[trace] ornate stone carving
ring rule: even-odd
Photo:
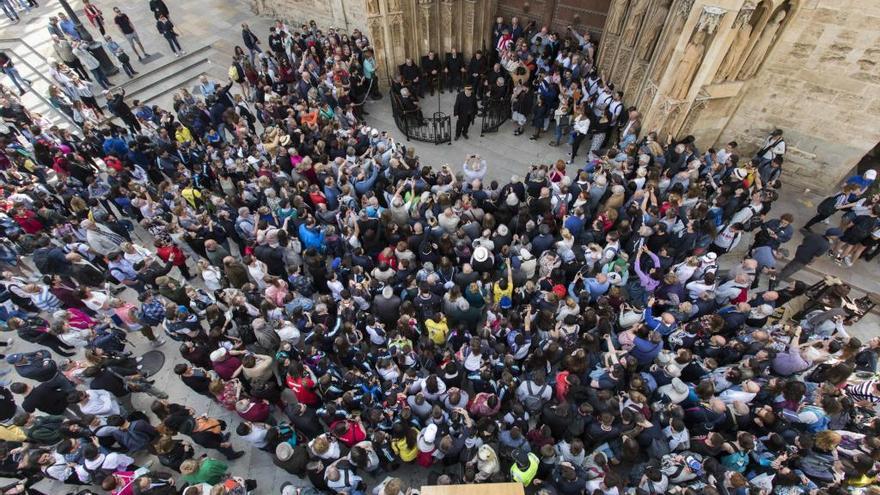
[[[627,9],[630,0],[613,0],[610,9],[606,18],[605,29],[605,34],[620,34],[624,19],[624,15]]]
[[[666,19],[668,15],[672,0],[661,0],[646,21],[637,45],[636,52],[636,56],[643,60],[649,60],[653,53],[659,37],[665,24]]]
[[[649,0],[632,0],[632,4],[630,12],[627,16],[626,23],[622,37],[623,46],[632,47],[635,43],[639,33],[642,31],[641,26],[650,2]]]
[[[599,67],[601,71],[610,72],[613,68],[616,58],[617,47],[619,40],[619,36],[607,34],[603,36],[603,47],[600,52]]]
[[[609,76],[608,82],[613,82],[622,83],[630,64],[632,51],[632,50],[622,45],[615,59],[615,61],[611,75],[607,74],[605,75]]]
[[[674,78],[669,91],[669,96],[676,100],[682,100],[686,98],[693,80],[701,64],[706,49],[707,35],[706,31],[698,29],[686,46],[684,53],[675,70]]]
[[[727,11],[722,8],[710,6],[704,6],[698,24],[698,30],[705,31],[709,34],[713,34],[717,28],[724,15]]]
[[[387,0],[387,8],[388,8],[387,12],[392,13],[401,11],[400,0]]]
[[[680,0],[677,6],[676,11],[678,15],[688,19],[694,4],[694,0]]]
[[[624,89],[624,99],[630,102],[634,102],[644,78],[647,70],[648,62],[635,59],[633,62],[627,82]]]
[[[367,0],[366,4],[367,10],[367,15],[376,15],[380,14],[379,0]]]
[[[741,10],[734,22],[736,33],[733,41],[728,49],[724,58],[716,73],[714,80],[717,83],[725,81],[732,78],[735,74],[745,54],[752,33],[753,27],[749,21],[754,13],[754,8]]]
[[[782,25],[787,15],[786,10],[779,10],[766,25],[759,40],[751,51],[742,68],[737,75],[737,79],[742,80],[754,76],[773,44],[781,30]]]
[[[694,101],[689,110],[686,118],[680,129],[680,134],[684,135],[693,134],[696,124],[702,111],[708,106],[709,99],[707,96],[702,98],[698,98]]]

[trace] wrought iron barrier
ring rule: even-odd
[[[446,143],[451,144],[452,138],[452,130],[451,117],[443,112],[435,112],[431,117],[424,117],[420,109],[405,111],[398,95],[392,95],[391,99],[393,116],[397,127],[406,136],[407,140],[412,139],[418,141],[436,144]]]
[[[481,137],[486,133],[495,132],[511,117],[511,110],[510,103],[505,99],[491,100],[486,104],[481,115]]]

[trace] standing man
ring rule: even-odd
[[[463,135],[465,139],[469,139],[468,134],[468,130],[477,112],[477,101],[476,97],[473,93],[473,86],[469,84],[464,87],[464,90],[457,95],[454,107],[454,115],[457,117],[455,135],[455,140],[457,140]]]
[[[467,69],[462,57],[455,48],[452,48],[451,52],[446,54],[445,68],[443,69],[446,87],[451,90],[460,91],[462,83],[466,75]]]
[[[371,47],[367,47],[364,53],[363,68],[363,72],[369,86],[369,94],[374,100],[381,99],[382,96],[379,90],[376,75],[377,63],[374,56],[374,52]]]
[[[21,95],[24,95],[27,91],[23,85],[31,86],[31,81],[23,79],[23,78],[15,67],[9,55],[5,52],[0,52],[0,68],[12,81],[19,90]]]
[[[147,54],[132,23],[128,16],[121,11],[118,7],[114,7],[113,10],[115,14],[114,21],[117,25],[124,36],[128,41],[133,50],[140,61],[147,57]],[[140,52],[136,49],[140,47]]]
[[[164,15],[160,15],[156,23],[157,31],[165,38],[176,57],[186,53],[182,48],[177,39],[178,37],[178,33],[176,33],[174,24]]]
[[[0,0],[0,6],[11,22],[12,20],[14,24],[20,22],[20,17],[18,16],[14,7],[11,3],[11,0]]]
[[[128,104],[124,102],[125,91],[124,89],[115,94],[108,91],[104,91],[104,95],[107,102],[108,109],[116,116],[120,118],[128,127],[132,134],[138,134],[141,130],[141,126]]]
[[[64,34],[74,41],[81,41],[81,36],[76,28],[76,24],[71,20],[63,13],[58,13],[58,25]]]
[[[765,166],[778,157],[782,157],[786,152],[786,144],[783,137],[783,131],[780,129],[774,129],[765,140],[764,145],[755,155],[760,159],[760,166]]]
[[[54,35],[52,36],[53,48],[59,60],[69,67],[75,70],[80,77],[85,80],[91,81],[91,79],[88,72],[77,57],[73,52],[73,47],[67,39]]]
[[[254,66],[256,54],[262,53],[260,46],[260,41],[256,35],[251,31],[246,23],[242,23],[242,36],[245,47],[249,50],[251,64]]]
[[[74,42],[72,50],[74,55],[79,59],[83,66],[89,69],[94,78],[106,91],[112,85],[100,67],[100,62],[86,49],[86,45],[82,42]]]
[[[779,280],[786,280],[812,262],[812,261],[826,253],[830,250],[832,241],[837,239],[843,234],[841,230],[837,228],[830,228],[823,234],[808,233],[797,248],[793,258],[781,271],[779,275]]]

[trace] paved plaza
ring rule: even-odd
[[[240,24],[247,21],[255,33],[265,40],[271,20],[254,17],[246,3],[233,0],[195,0],[168,3],[187,55],[178,59],[172,55],[165,40],[157,33],[146,0],[116,3],[100,0],[95,2],[108,16],[108,32],[132,53],[110,18],[113,5],[118,5],[135,21],[146,50],[153,55],[147,63],[141,64],[132,56],[134,68],[142,74],[129,82],[123,72],[113,76],[110,81],[126,88],[129,97],[171,108],[171,94],[178,88],[192,86],[201,74],[225,81],[233,47],[241,43]],[[391,132],[397,141],[414,146],[422,163],[437,166],[446,163],[459,170],[467,154],[478,153],[488,162],[489,178],[507,182],[512,175],[524,176],[532,164],[547,163],[566,158],[567,146],[551,147],[552,130],[536,140],[528,140],[529,132],[515,137],[510,121],[496,132],[480,137],[478,120],[470,130],[470,139],[439,145],[410,142],[394,127],[389,101],[385,99],[366,102],[368,125]],[[25,78],[34,80],[34,89],[23,98],[25,104],[48,116],[54,123],[70,125],[62,115],[50,108],[44,98],[49,82],[45,73],[53,51],[46,26],[49,16],[62,11],[56,0],[47,0],[15,26],[4,18],[0,23],[0,47],[15,54],[16,63]],[[170,341],[162,349],[168,358],[163,370],[154,378],[170,395],[170,401],[181,403],[212,416],[224,419],[234,427],[240,421],[237,416],[211,400],[193,393],[171,372],[173,365],[181,360],[175,342]],[[232,473],[259,481],[259,494],[275,494],[283,482],[305,483],[274,466],[268,453],[247,448],[245,456],[230,462]],[[838,266],[825,257],[799,273],[797,277],[809,283],[817,282],[825,274],[837,276],[856,288],[857,292],[878,291],[880,271],[877,263],[857,262],[853,268]],[[797,227],[812,216],[821,197],[811,192],[784,188],[779,201],[775,203],[771,215],[792,212]],[[440,111],[451,115],[454,95],[447,93],[441,96],[427,97],[421,102],[425,115]],[[872,313],[849,330],[860,339],[876,335],[880,318]],[[417,487],[425,480],[426,470],[411,468],[398,473]],[[72,490],[57,483],[43,481],[35,487],[49,494],[62,494]],[[137,355],[151,348],[141,335],[133,333],[130,337]],[[150,397],[138,394],[132,402],[142,411],[149,411]],[[7,353],[31,350],[34,345],[18,340]],[[798,232],[788,246],[793,250],[803,237]],[[233,434],[232,443],[237,448],[243,447],[242,442]],[[743,253],[750,243],[744,238],[739,248]],[[129,289],[124,296],[133,300],[136,295]],[[81,14],[82,4],[70,2]],[[738,257],[732,255],[725,257],[728,263]],[[141,231],[137,233],[145,240],[147,235]],[[568,166],[571,173],[578,164]]]

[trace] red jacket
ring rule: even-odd
[[[320,402],[318,395],[314,391],[315,383],[309,378],[295,377],[288,376],[286,379],[286,384],[295,394],[298,401],[306,405],[315,406]]]
[[[172,254],[175,256],[173,262],[174,266],[184,266],[186,262],[185,256],[181,250],[177,247],[173,245],[165,245],[157,248],[157,254],[163,261],[168,262]]]

